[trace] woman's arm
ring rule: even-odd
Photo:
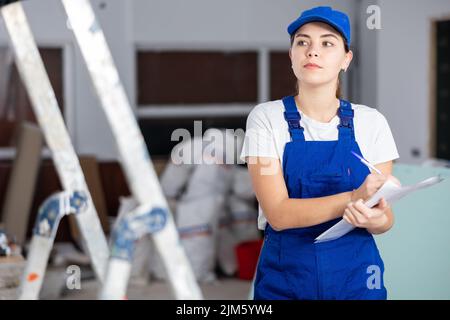
[[[334,195],[323,197],[304,199],[293,199],[289,198],[279,159],[260,157],[247,157],[246,160],[256,196],[268,222],[276,230],[312,226],[341,217],[348,203],[352,201],[352,192],[345,192]],[[377,188],[376,183],[372,187]]]

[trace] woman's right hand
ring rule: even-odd
[[[373,173],[368,175],[362,185],[357,189],[352,191],[351,202],[355,202],[360,199],[366,201],[376,193],[381,186],[385,183],[388,178],[384,175]]]

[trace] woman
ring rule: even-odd
[[[253,185],[260,207],[258,227],[265,230],[265,238],[258,265],[254,286],[254,299],[386,299],[387,294],[383,281],[384,266],[372,235],[387,232],[393,226],[393,213],[384,199],[375,207],[369,208],[362,203],[372,196],[389,177],[399,183],[391,174],[394,159],[399,157],[389,126],[384,116],[375,109],[362,105],[352,104],[339,98],[339,74],[341,70],[346,71],[352,60],[350,25],[347,15],[328,7],[317,7],[306,11],[287,28],[291,38],[291,47],[289,51],[293,71],[297,79],[297,95],[257,105],[248,116],[246,135],[241,158],[247,162]],[[320,243],[313,243],[315,238],[342,218],[358,228],[336,240]],[[350,152],[359,153],[380,170],[382,175],[373,173]]]

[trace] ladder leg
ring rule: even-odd
[[[24,300],[33,300],[38,299],[44,278],[49,256],[52,249],[58,227],[61,220],[65,215],[72,214],[78,214],[87,208],[87,197],[81,192],[75,192],[71,194],[67,192],[60,192],[50,196],[40,207],[33,231],[33,235],[27,258],[26,264],[19,289],[19,299]]]
[[[166,224],[168,215],[167,211],[161,208],[154,208],[149,211],[149,206],[140,206],[129,213],[124,215],[117,223],[112,233],[111,240],[111,252],[110,259],[106,273],[105,280],[99,296],[99,298],[104,300],[117,299],[124,299],[126,296],[126,291],[132,266],[133,256],[136,241],[147,235],[158,232],[164,228]]]

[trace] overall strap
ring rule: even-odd
[[[346,140],[355,139],[354,130],[353,117],[354,119],[354,111],[351,106],[351,104],[347,101],[340,99],[340,105],[338,113],[340,120],[340,124],[338,125],[339,135],[339,140],[344,139]]]
[[[282,99],[285,108],[284,117],[288,124],[291,137],[293,141],[305,141],[304,134],[304,128],[300,126],[300,121],[301,117],[297,109],[295,101],[294,96],[289,96]]]

